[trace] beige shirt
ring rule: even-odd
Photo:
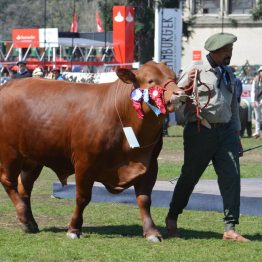
[[[203,108],[206,104],[210,95],[210,100],[208,104],[204,109],[200,111],[200,116],[205,119],[210,123],[227,123],[231,122],[233,128],[237,131],[241,131],[241,126],[239,118],[239,106],[237,100],[235,89],[235,82],[233,73],[229,67],[225,67],[229,75],[230,79],[230,85],[232,92],[229,91],[225,83],[222,78],[223,77],[219,67],[212,68],[208,61],[207,61],[202,64],[198,65],[194,65],[188,68],[184,71],[181,74],[178,84],[179,87],[183,87],[183,85],[187,80],[188,76],[188,72],[193,68],[197,68],[200,73],[199,75],[200,81],[205,84],[198,84],[197,87],[199,99],[199,109]],[[195,106],[195,100],[192,107],[192,105],[186,104],[185,112],[185,116],[186,122],[193,122],[197,120]],[[208,88],[205,86],[206,84]]]

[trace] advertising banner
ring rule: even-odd
[[[40,28],[39,31],[39,47],[58,47],[58,28]]]
[[[31,28],[32,29],[28,28],[29,29],[13,29],[12,32],[12,37],[13,43],[15,48],[28,48],[29,46],[34,47],[39,47],[39,29]]]
[[[165,8],[160,10],[160,16],[160,60],[165,61],[169,67],[173,69],[177,74],[181,68],[182,44],[182,13],[180,9],[175,9]]]
[[[34,48],[43,47],[58,47],[58,29],[56,28],[28,28],[26,29],[13,29],[12,32],[12,38],[14,46],[14,48],[21,48],[36,47]]]
[[[193,50],[192,59],[194,61],[201,61],[202,59],[202,54],[201,50]]]
[[[120,63],[132,63],[134,60],[134,8],[131,6],[114,6],[113,9],[113,37],[115,57],[117,62]]]

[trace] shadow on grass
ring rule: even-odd
[[[82,228],[82,233],[87,234],[95,234],[104,235],[108,237],[116,237],[120,236],[125,237],[139,237],[143,235],[142,226],[138,225],[117,225],[115,226],[89,226],[91,227],[86,226]],[[208,231],[202,231],[179,228],[179,234],[181,239],[189,240],[194,239],[222,239],[222,232],[220,233]],[[45,228],[40,231],[46,232],[50,232],[57,233],[66,232],[66,228],[58,227],[51,227],[49,228]],[[253,235],[249,234],[242,234],[246,237],[252,241],[262,241],[262,235],[258,233]],[[164,239],[168,239],[167,233],[165,227],[158,227],[158,228]]]
[[[181,228],[183,229],[179,229],[179,234],[182,239],[222,239],[223,235],[223,232],[220,233],[208,231],[201,231],[185,229]],[[262,241],[262,235],[258,233],[253,235],[249,234],[244,234],[243,232],[243,236],[251,240],[252,241]]]

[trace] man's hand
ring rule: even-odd
[[[236,134],[238,138],[239,143],[238,141],[239,145],[239,157],[242,157],[243,155],[243,149],[241,141],[240,132],[241,131],[236,131]]]
[[[239,157],[242,157],[243,155],[243,147],[242,146],[241,139],[239,139]]]
[[[197,69],[195,68],[193,68],[189,71],[188,76],[188,86],[191,86],[193,84],[195,77],[195,76]]]
[[[258,103],[255,101],[251,103],[252,107],[254,108],[258,107]]]

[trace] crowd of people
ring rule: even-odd
[[[64,80],[64,78],[59,68],[55,67],[50,70],[44,70],[44,69],[40,67],[36,67],[32,72],[29,71],[27,67],[26,61],[18,61],[16,65],[17,66],[17,70],[13,70],[8,68],[5,68],[2,79],[1,84],[2,84],[9,80],[9,79],[24,78],[29,77],[40,78],[44,78],[58,80]]]

